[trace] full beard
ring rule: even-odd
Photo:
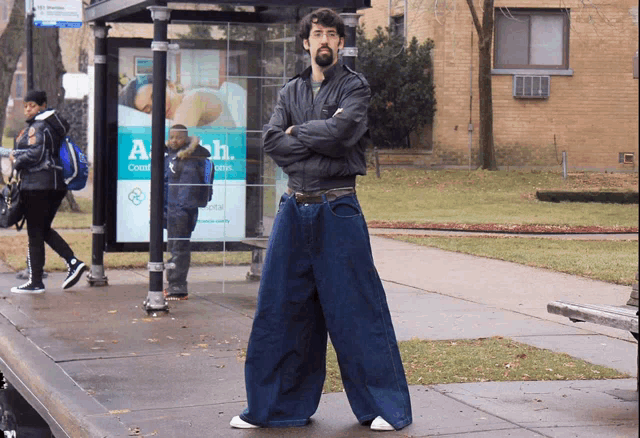
[[[317,52],[315,59],[316,64],[321,67],[325,67],[329,66],[333,64],[334,58],[333,51],[330,49],[325,49],[329,51],[327,52],[328,51]]]

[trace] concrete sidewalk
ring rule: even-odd
[[[41,296],[15,295],[8,290],[18,282],[12,272],[0,273],[0,369],[47,421],[58,437],[243,437],[361,437],[380,436],[355,422],[344,393],[323,395],[320,406],[309,427],[288,429],[232,430],[227,423],[245,407],[243,366],[239,351],[246,346],[254,311],[258,285],[245,279],[248,267],[193,268],[190,274],[190,300],[171,304],[169,315],[152,317],[141,309],[148,290],[147,271],[107,271],[109,287],[91,288],[83,281],[65,293],[60,288],[64,275],[54,272],[45,281],[48,291]],[[377,265],[386,290],[398,338],[457,339],[500,335],[543,348],[547,348],[636,375],[637,342],[625,332],[589,324],[574,325],[565,318],[546,313],[546,303],[557,299],[622,305],[629,298],[630,288],[503,262],[428,248],[374,236],[372,244]],[[384,433],[390,437],[458,436],[471,437],[633,437],[638,432],[638,397],[635,378],[621,380],[537,382],[476,383],[411,387],[414,423],[401,431]]]

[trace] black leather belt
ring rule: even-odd
[[[296,201],[299,203],[311,204],[324,202],[323,195],[326,197],[327,201],[333,201],[343,196],[355,194],[355,188],[342,188],[325,190],[321,191],[305,192],[296,191],[288,187],[286,193],[295,197]]]

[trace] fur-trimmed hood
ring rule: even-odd
[[[167,147],[169,155],[175,153],[178,159],[191,159],[189,158],[200,159],[209,158],[211,155],[209,151],[200,145],[200,138],[196,136],[191,136],[193,137],[189,137],[189,142],[187,146],[182,148],[175,152]]]

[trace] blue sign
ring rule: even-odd
[[[39,27],[77,28],[81,27],[83,22],[82,17],[83,9],[82,0],[32,0],[34,11],[34,26]],[[26,7],[29,8],[28,1]]]

